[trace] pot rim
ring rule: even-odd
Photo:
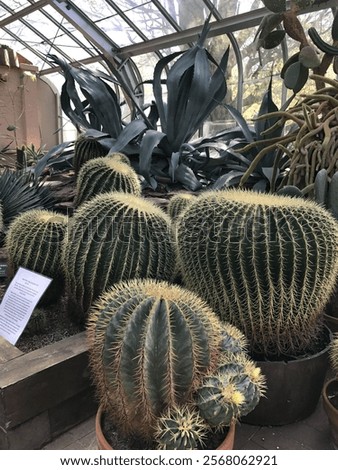
[[[104,447],[99,447],[99,449],[104,450],[113,450],[113,449],[104,436],[101,424],[102,418],[104,412],[104,408],[101,403],[98,408],[95,419],[95,428],[97,439],[98,445],[99,443]],[[234,448],[234,444],[236,424],[236,420],[234,418],[231,423],[227,434],[221,444],[217,448],[216,450],[230,450]]]
[[[336,413],[338,413],[338,408],[335,407],[329,399],[327,395],[327,390],[330,385],[335,382],[337,383],[337,389],[338,387],[338,378],[333,378],[328,380],[324,383],[324,384],[322,392],[322,397],[325,402],[325,405],[332,411]]]

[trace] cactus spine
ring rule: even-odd
[[[174,274],[175,264],[175,246],[169,217],[160,209],[153,204],[137,196],[124,193],[113,192],[97,196],[82,205],[74,215],[63,254],[66,277],[66,285],[69,302],[69,310],[82,322],[92,302],[96,298],[106,289],[116,282],[133,278],[154,278],[162,280],[170,280]]]
[[[168,213],[172,221],[176,221],[178,217],[183,211],[183,210],[197,197],[189,193],[180,193],[175,195],[170,199],[168,206]]]
[[[73,165],[76,176],[77,175],[84,163],[91,159],[105,156],[108,153],[101,143],[96,139],[83,136],[79,136],[75,143],[74,150],[74,154]]]
[[[337,378],[338,376],[338,335],[336,335],[332,341],[331,343],[330,352],[330,358],[332,366],[333,371],[335,374]]]
[[[60,262],[63,242],[65,237],[67,227],[68,219],[64,216],[55,212],[44,210],[30,210],[18,216],[10,225],[6,238],[6,245],[9,261],[9,277],[12,277],[20,266],[42,274],[52,278],[53,281],[46,292],[43,298],[45,302],[55,300],[62,292],[64,281],[64,276]]]
[[[186,403],[191,399],[193,391],[200,383],[204,374],[211,368],[215,368],[219,351],[221,323],[205,303],[192,293],[177,286],[162,281],[148,280],[135,280],[115,285],[112,289],[104,293],[92,308],[89,318],[88,336],[90,347],[90,362],[99,396],[113,418],[126,434],[135,433],[147,437],[153,437],[157,419],[166,408]]]
[[[210,193],[201,196],[187,208],[178,222],[177,232],[179,264],[187,287],[199,294],[224,319],[238,327],[248,339],[252,350],[269,354],[295,354],[305,351],[319,332],[321,312],[334,287],[338,265],[338,234],[336,221],[323,209],[313,202],[289,197],[260,194],[249,191],[230,190]]]
[[[141,196],[141,186],[136,172],[127,164],[121,161],[120,158],[103,157],[93,159],[85,163],[81,169],[78,176],[77,181],[76,197],[74,203],[75,207],[99,194],[115,191],[120,191]]]
[[[197,404],[200,414],[210,426],[216,427],[230,425],[231,421],[247,414],[255,408],[259,401],[264,391],[264,380],[258,367],[242,353],[240,354],[225,354],[220,360],[220,364],[216,371],[205,378],[202,384],[197,391]]]
[[[158,449],[169,450],[193,450],[198,449],[198,446],[203,446],[203,440],[206,435],[207,427],[206,423],[200,416],[197,410],[191,409],[185,405],[186,406],[169,408],[166,413],[161,416],[158,420],[155,435],[155,439],[158,445]]]

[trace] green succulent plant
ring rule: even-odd
[[[203,447],[205,437],[208,429],[206,423],[201,417],[196,409],[191,409],[186,405],[180,407],[176,406],[167,410],[158,420],[155,432],[155,439],[158,445],[158,449],[169,450],[193,450],[198,449],[199,446]]]
[[[330,350],[330,358],[332,366],[333,371],[336,375],[338,378],[338,335],[336,335],[332,341],[331,343]]]
[[[93,307],[89,317],[89,343],[91,347],[91,367],[98,390],[98,394],[110,412],[111,417],[121,426],[125,433],[134,433],[149,437],[153,436],[156,420],[167,407],[182,404],[191,399],[194,390],[207,370],[215,364],[219,350],[221,323],[212,311],[195,295],[177,286],[153,280],[135,280],[128,283],[115,285],[111,290],[103,294]]]
[[[321,313],[334,288],[338,265],[338,240],[337,223],[330,214],[315,203],[297,198],[256,193],[252,191],[229,190],[229,191],[210,192],[197,198],[182,215],[177,224],[178,258],[185,285],[205,299],[219,316],[239,328],[249,340],[251,350],[272,355],[301,353],[309,347],[320,331]]]
[[[52,211],[42,210],[32,210],[19,215],[10,225],[6,237],[5,243],[8,256],[8,275],[10,279],[20,266],[52,278],[52,282],[45,293],[40,302],[44,303],[55,301],[63,293],[64,280],[64,276],[60,260],[68,223],[68,218],[61,214]]]
[[[66,288],[68,295],[68,310],[80,321],[84,321],[88,310],[92,302],[96,298],[106,289],[116,282],[133,278],[155,278],[161,280],[169,280],[173,277],[176,262],[174,238],[169,217],[159,208],[150,202],[137,196],[125,193],[113,192],[99,195],[82,205],[76,212],[72,220],[63,252],[63,260],[66,278]]]
[[[83,136],[80,135],[75,142],[74,150],[73,165],[76,176],[77,175],[84,163],[92,159],[105,156],[107,153],[107,151],[103,145],[96,139]]]
[[[79,172],[76,184],[76,195],[74,203],[76,208],[84,202],[89,200],[99,194],[116,191],[125,192],[141,196],[141,185],[138,177],[135,171],[131,168],[130,164],[124,163],[120,157],[103,157],[92,159],[84,164]]]
[[[258,403],[264,391],[264,381],[260,369],[255,366],[254,362],[250,360],[240,352],[239,354],[226,354],[220,358],[220,362],[218,368],[211,374],[206,376],[202,384],[197,390],[197,404],[200,414],[210,426],[219,427],[230,425],[231,421],[241,416],[244,416],[254,409]]]
[[[263,379],[259,371],[242,350],[233,354],[231,344],[226,350],[223,333],[244,345],[243,336],[234,326],[223,324],[206,303],[190,291],[165,281],[133,279],[127,282],[122,282],[105,291],[93,305],[89,313],[87,333],[90,355],[90,364],[99,400],[112,421],[124,435],[135,435],[149,441],[156,441],[160,449],[194,449],[203,445],[203,441],[212,426],[203,420],[197,407],[197,397],[207,377],[228,366],[233,382],[236,377],[245,377],[246,383],[241,387],[244,397],[241,410],[237,410],[229,411],[229,420],[238,418],[242,410],[249,409],[257,404],[258,388],[262,389]],[[215,403],[216,408],[210,412],[217,413],[219,406]]]
[[[191,194],[192,193],[181,193],[174,195],[170,200],[168,206],[168,213],[172,221],[175,221],[183,210],[194,200],[196,196]]]
[[[23,333],[28,336],[31,336],[43,333],[47,330],[49,325],[48,318],[48,311],[41,308],[35,308],[25,328]]]

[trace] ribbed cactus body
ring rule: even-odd
[[[168,206],[168,213],[170,217],[174,222],[187,206],[189,206],[192,201],[197,197],[189,193],[180,193],[175,195],[170,199]]]
[[[79,173],[77,180],[76,196],[74,203],[76,207],[88,200],[99,194],[116,191],[120,191],[137,195],[141,195],[141,187],[140,182],[136,173],[129,165],[114,157],[104,157],[93,159],[84,164]]]
[[[338,265],[338,239],[337,224],[329,213],[314,203],[296,198],[274,196],[246,191],[230,190],[205,194],[192,203],[179,220],[177,230],[178,249],[180,268],[187,286],[207,301],[216,313],[242,330],[249,341],[252,349],[267,354],[297,354],[309,346],[318,332],[320,314],[334,287]]]
[[[72,221],[65,246],[63,255],[66,277],[67,290],[69,301],[69,311],[78,318],[83,320],[93,300],[99,296],[103,291],[118,281],[134,278],[155,278],[161,280],[170,280],[174,274],[175,266],[175,246],[169,218],[163,211],[150,202],[133,195],[115,192],[100,195],[83,204],[75,214]]]
[[[93,307],[90,314],[88,335],[91,353],[91,365],[99,395],[115,421],[127,433],[134,433],[149,437],[153,435],[157,419],[167,407],[182,404],[190,400],[194,389],[198,386],[207,370],[215,365],[219,351],[221,324],[216,316],[203,301],[189,291],[168,283],[151,280],[134,280],[127,283],[118,284],[103,294]]]
[[[254,363],[241,354],[231,354],[221,359],[218,369],[212,374],[206,377],[200,388],[197,391],[197,404],[200,414],[211,427],[220,427],[230,425],[231,421],[247,414],[256,407],[261,397],[264,390],[264,380],[261,374],[260,369],[256,367]]]
[[[206,435],[207,427],[206,423],[195,409],[190,409],[187,406],[170,408],[160,417],[157,423],[155,438],[158,445],[158,449],[169,450],[193,450],[203,447],[203,440]]]
[[[68,219],[64,216],[55,212],[44,210],[32,210],[19,215],[10,225],[6,238],[6,246],[9,262],[9,277],[12,277],[20,266],[52,278],[53,280],[43,297],[42,303],[55,300],[62,294],[64,278],[61,262],[61,256],[63,243],[67,229]]]
[[[130,160],[125,154],[118,152],[115,152],[107,154],[107,157],[109,157],[115,161],[120,161],[118,162],[124,163],[130,166],[131,166],[131,164]]]
[[[96,158],[105,156],[107,153],[107,151],[99,141],[93,138],[83,137],[85,136],[81,136],[75,141],[74,152],[73,165],[76,176],[79,172],[81,167],[89,160]]]
[[[336,376],[338,377],[338,335],[336,335],[334,339],[332,341],[330,349],[330,357],[332,368]]]

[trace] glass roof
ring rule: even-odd
[[[255,93],[263,93],[265,88],[262,84],[262,80],[266,82],[272,71],[276,76],[280,71],[283,61],[287,56],[287,49],[291,54],[293,45],[285,42],[282,51],[280,46],[274,51],[263,51],[263,56],[259,57],[253,43],[256,28],[267,11],[262,1],[257,0],[59,0],[0,0],[0,44],[8,46],[38,67],[41,75],[49,75],[55,77],[55,66],[48,61],[47,54],[51,53],[64,58],[67,62],[88,65],[93,64],[104,66],[101,54],[114,57],[120,63],[135,64],[143,80],[149,80],[153,66],[160,57],[186,47],[196,41],[197,36],[206,18],[211,14],[211,29],[207,46],[216,59],[222,55],[230,40],[232,46],[229,64],[228,84],[233,86],[232,100],[236,100],[240,110],[242,106],[242,95],[249,92],[250,84],[255,84]],[[326,32],[327,13],[323,10],[316,13],[316,23],[322,34]],[[330,0],[323,3],[323,8],[336,6],[337,2]],[[303,14],[301,21],[307,23],[311,21],[310,15]],[[319,10],[321,1],[317,0],[313,8]],[[244,107],[250,109],[250,100],[245,100]]]

